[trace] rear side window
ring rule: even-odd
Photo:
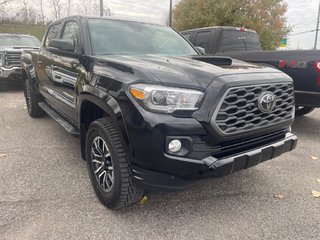
[[[81,37],[80,28],[77,22],[67,22],[64,28],[64,30],[62,34],[62,39],[69,40],[71,40],[73,43],[76,49],[76,52],[81,52],[82,50]]]
[[[203,32],[198,32],[196,36],[195,43],[194,45],[197,46],[201,47],[205,49],[206,53],[210,53],[212,47],[210,43],[211,31],[201,31]]]
[[[47,48],[49,44],[50,40],[54,39],[58,39],[59,37],[62,25],[62,23],[54,25],[49,28],[45,43],[45,47]]]

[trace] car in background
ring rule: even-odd
[[[183,31],[182,34],[186,38],[194,45],[204,49],[206,55],[229,56],[233,58],[248,62],[267,65],[278,69],[290,76],[294,80],[296,110],[296,116],[306,115],[315,109],[320,107],[320,50],[294,50],[262,51],[259,36],[255,31],[243,28],[229,27],[208,27]]]
[[[0,34],[0,83],[11,84],[17,84],[23,86],[23,83],[21,75],[21,54],[23,50],[39,49],[41,43],[36,37],[28,35],[14,34]]]

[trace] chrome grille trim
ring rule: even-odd
[[[20,67],[21,65],[21,52],[14,52],[6,51],[4,54],[4,66],[7,67]]]
[[[278,83],[232,87],[227,90],[217,107],[212,117],[211,122],[221,135],[231,136],[259,130],[288,122],[294,118],[294,90],[292,82],[282,82]],[[276,105],[273,111],[269,113],[263,113],[258,107],[258,100],[264,92],[272,92],[276,97]]]

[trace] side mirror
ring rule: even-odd
[[[195,47],[198,52],[199,53],[201,54],[199,55],[205,55],[206,53],[204,48],[197,46]]]
[[[49,50],[58,52],[59,51],[74,53],[75,51],[75,47],[73,41],[69,39],[54,39],[50,40],[48,45],[49,49]]]

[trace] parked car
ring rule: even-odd
[[[40,41],[36,37],[27,35],[13,34],[0,34],[0,83],[6,83],[4,84],[13,83],[22,85],[23,83],[21,75],[21,62],[20,60],[22,51],[25,49],[39,49],[40,45]]]
[[[29,115],[34,118],[40,117],[47,113],[72,134],[80,137],[82,158],[86,160],[92,185],[100,201],[109,208],[116,209],[129,205],[140,199],[144,191],[149,189],[166,190],[179,190],[195,184],[204,178],[223,176],[239,170],[248,168],[278,156],[295,148],[298,139],[289,131],[294,118],[294,95],[292,79],[278,70],[264,66],[259,66],[224,57],[213,57],[199,56],[195,48],[180,35],[170,28],[164,26],[111,18],[101,18],[77,16],[56,21],[49,26],[40,49],[35,51],[24,51],[22,56],[23,76],[25,80],[25,96]]]
[[[182,33],[193,45],[204,48],[207,55],[214,55],[229,56],[233,58],[258,64],[266,64],[282,71],[290,76],[294,80],[296,108],[296,115],[300,116],[309,113],[320,106],[320,50],[304,50],[288,51],[284,50],[280,51],[262,51],[261,49],[259,36],[255,31],[243,28],[227,27],[210,27],[183,31]]]

